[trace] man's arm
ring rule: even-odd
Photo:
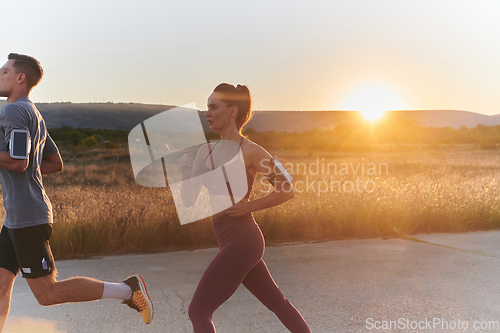
[[[62,171],[63,167],[63,162],[58,149],[55,143],[48,133],[43,151],[41,167],[41,171],[42,175]]]
[[[43,159],[42,160],[41,167],[41,171],[42,175],[58,172],[62,171],[63,167],[63,162],[59,152],[57,152]]]
[[[0,151],[0,167],[7,170],[11,171],[20,172],[24,172],[28,166],[29,159],[13,159],[10,155],[8,151]]]

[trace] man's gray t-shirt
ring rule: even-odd
[[[41,166],[42,159],[59,151],[47,132],[45,121],[33,103],[26,97],[22,97],[15,102],[7,105],[0,111],[0,151],[9,151],[10,134],[13,129],[29,130],[31,142],[31,148],[28,166],[24,172],[8,171],[0,167],[0,178],[2,186],[3,198],[6,215],[3,226],[14,229],[28,227],[52,222],[52,207],[49,199],[45,192],[42,181]]]

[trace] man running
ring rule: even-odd
[[[153,307],[142,277],[138,274],[130,277],[121,283],[109,283],[85,277],[76,277],[60,281],[56,280],[57,273],[49,243],[52,232],[52,207],[42,184],[42,175],[62,171],[63,163],[57,147],[48,134],[44,120],[29,98],[30,91],[40,82],[43,75],[43,69],[35,58],[25,55],[10,53],[7,61],[0,69],[0,97],[7,97],[7,104],[0,112],[0,178],[6,215],[0,234],[0,332],[2,332],[6,322],[10,306],[11,293],[15,277],[21,272],[39,303],[46,306],[70,302],[82,302],[108,298],[122,299],[125,304],[138,311],[147,325],[153,317]]]

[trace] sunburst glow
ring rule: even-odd
[[[386,85],[378,83],[366,83],[358,86],[345,97],[342,103],[341,108],[345,110],[360,111],[367,120],[374,121],[378,119],[383,115],[385,111],[392,110],[400,110],[405,109],[405,102],[401,95],[397,91]]]

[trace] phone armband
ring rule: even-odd
[[[31,142],[28,130],[14,129],[11,131],[10,138],[9,146],[10,156],[14,159],[28,159],[30,154]]]
[[[291,184],[293,182],[293,178],[284,167],[275,155],[272,160],[273,168],[275,171],[275,173],[269,177],[267,177],[270,183],[274,185],[275,182],[279,180],[285,181]],[[277,173],[276,171],[277,168]]]

